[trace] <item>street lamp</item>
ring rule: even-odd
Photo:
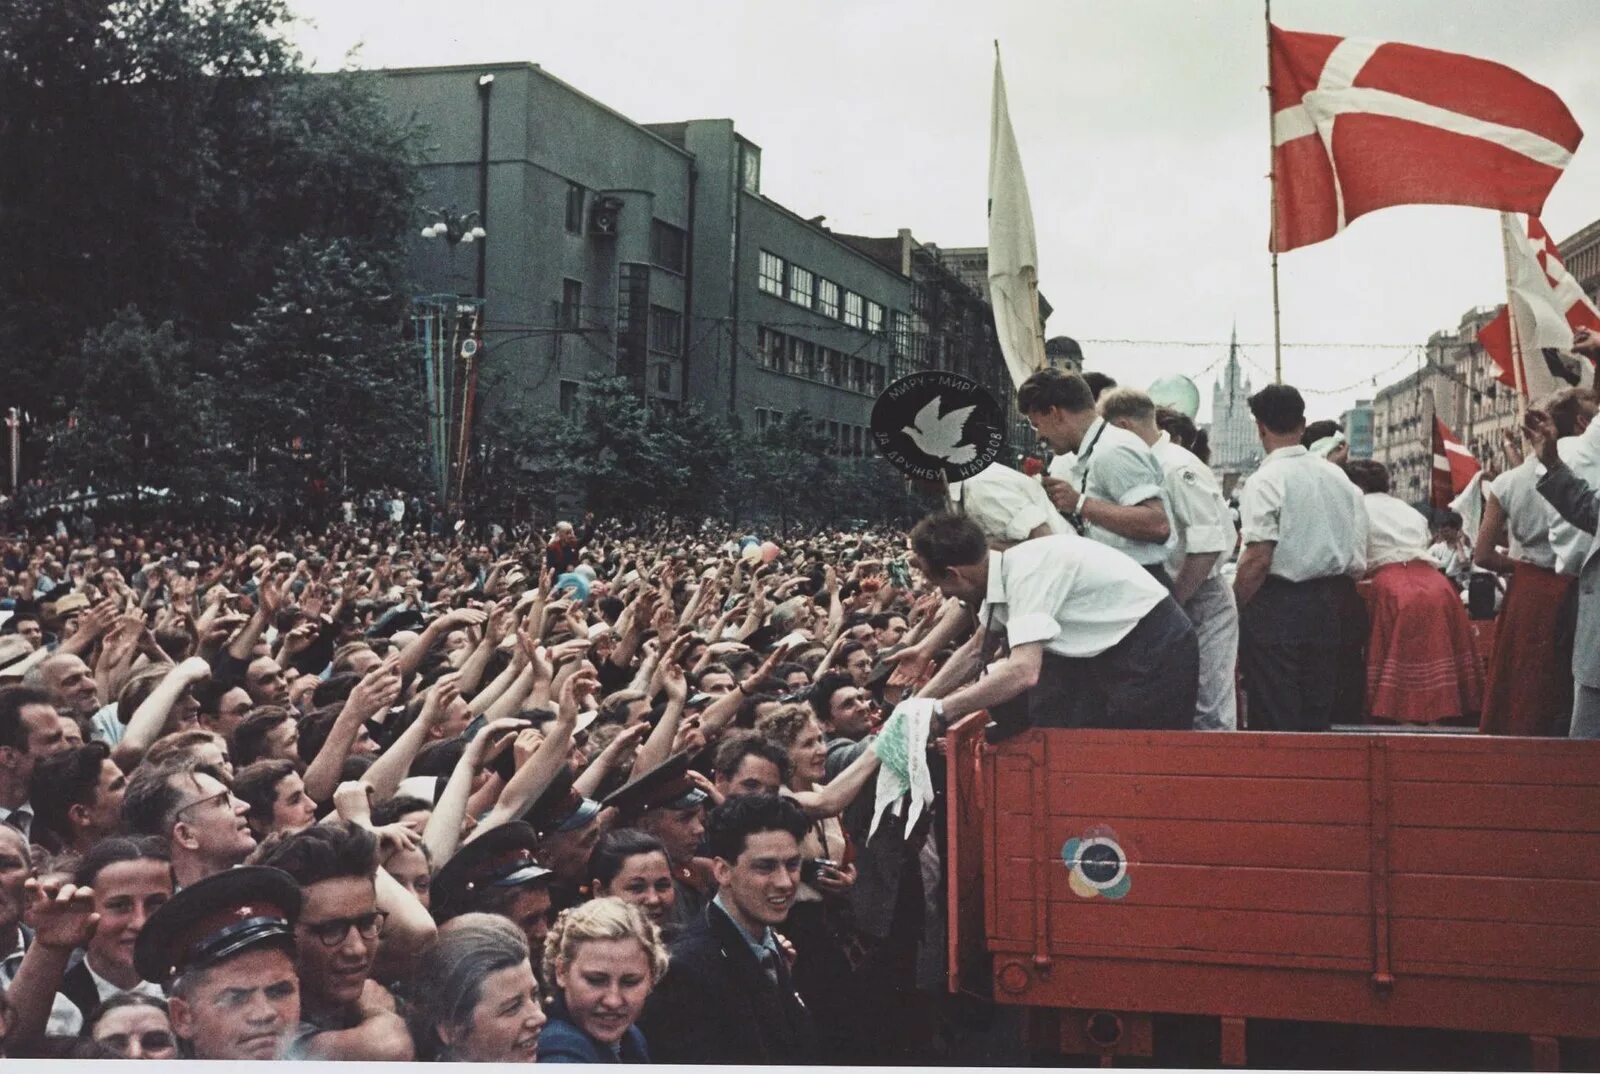
[[[453,248],[459,244],[468,244],[487,238],[487,233],[480,223],[481,218],[479,212],[473,211],[464,214],[458,213],[452,208],[429,209],[424,207],[421,213],[430,221],[420,229],[420,236],[427,239],[442,238]]]

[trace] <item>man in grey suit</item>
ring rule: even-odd
[[[1600,555],[1600,542],[1593,539],[1600,524],[1600,467],[1586,465],[1581,472],[1567,466],[1557,448],[1559,432],[1553,418],[1543,409],[1530,408],[1525,417],[1525,430],[1545,470],[1535,487],[1567,522],[1592,536],[1582,560],[1578,586],[1578,613],[1573,657],[1574,699],[1570,738],[1600,738]]]

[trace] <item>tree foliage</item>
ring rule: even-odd
[[[114,410],[118,403],[165,413],[167,444],[190,437],[192,453],[151,452],[136,459],[152,483],[194,477],[185,466],[236,463],[249,445],[259,465],[276,465],[294,432],[268,452],[261,414],[295,413],[299,429],[350,431],[350,456],[379,461],[406,449],[374,428],[350,429],[354,386],[412,383],[412,368],[398,346],[401,319],[393,310],[361,300],[357,288],[388,296],[399,292],[404,237],[415,206],[417,140],[389,121],[369,75],[310,75],[286,37],[292,16],[285,0],[13,0],[0,6],[0,220],[7,233],[8,255],[0,261],[0,368],[13,402],[42,421],[25,459],[48,429],[53,463],[72,475],[117,473],[116,461],[137,458],[122,448],[137,422]],[[327,398],[300,392],[280,403],[252,393],[258,412],[242,406],[243,366],[270,367],[263,341],[280,336],[304,354],[335,355],[348,374],[317,379]],[[290,296],[322,324],[290,326],[269,311]],[[246,485],[260,494],[291,495],[292,480],[259,471]],[[95,396],[96,384],[167,393],[155,400]],[[141,381],[127,384],[129,372],[94,364],[135,360]],[[286,278],[303,270],[310,279],[285,297]],[[104,429],[110,443],[94,444],[94,430]]]

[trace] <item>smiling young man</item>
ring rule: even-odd
[[[719,889],[716,898],[671,946],[669,968],[648,1001],[640,1023],[656,1062],[711,1064],[804,1064],[813,1060],[815,1032],[810,1015],[794,989],[786,961],[773,929],[786,920],[798,894],[802,839],[809,824],[800,807],[782,796],[752,795],[733,798],[710,813],[706,836]]]
[[[301,889],[303,902],[294,933],[303,993],[301,1025],[294,1049],[297,1058],[387,1061],[408,1061],[415,1056],[404,1021],[396,1012],[394,998],[371,975],[388,915],[377,903],[377,837],[362,827],[326,823],[291,835],[269,851],[263,862],[288,874]]]

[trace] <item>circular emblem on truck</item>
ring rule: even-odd
[[[1004,443],[1005,419],[993,396],[974,380],[960,374],[933,370],[914,372],[891,383],[877,399],[871,415],[871,432],[880,454],[909,477],[936,482],[942,473],[951,482],[969,479],[994,462]]]
[[[1127,857],[1113,831],[1105,826],[1098,826],[1087,831],[1080,837],[1067,840],[1060,851],[1062,859],[1069,869],[1069,888],[1080,898],[1104,897],[1115,900],[1126,895],[1131,885]]]

